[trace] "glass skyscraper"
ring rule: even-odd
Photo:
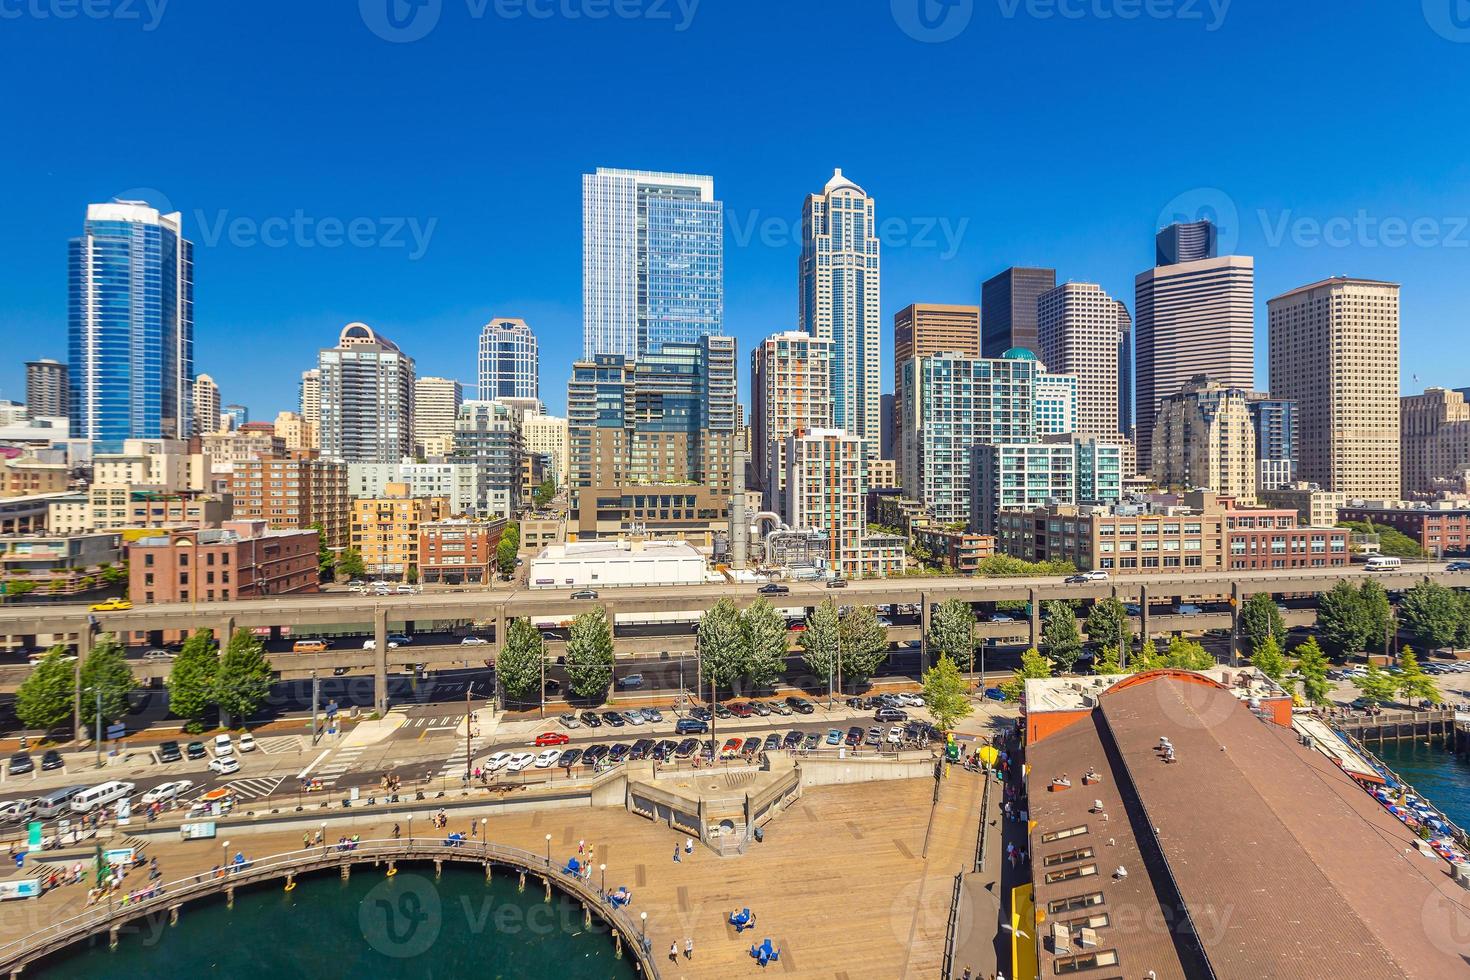
[[[142,202],[116,201],[88,206],[83,234],[68,243],[68,306],[71,430],[74,437],[92,439],[95,452],[119,451],[129,438],[187,438],[192,418],[193,354],[193,244],[182,237],[180,213],[163,215]]]
[[[516,318],[493,318],[482,330],[479,341],[478,360],[478,398],[485,401],[511,399],[539,400],[539,356],[537,339],[524,320]]]
[[[633,359],[659,351],[668,343],[695,343],[703,337],[723,334],[723,204],[713,197],[713,177],[602,168],[583,176],[583,244],[584,361],[606,353]]]

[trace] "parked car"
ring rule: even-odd
[[[646,721],[656,724],[660,723],[664,720],[661,712],[655,708],[642,708],[642,713]]]
[[[234,746],[229,734],[220,734],[215,737],[212,744],[212,748],[216,757],[232,755],[234,752]]]
[[[787,733],[782,741],[782,747],[788,750],[791,750],[800,747],[805,737],[805,733],[797,730],[792,730]]]
[[[883,742],[884,731],[881,727],[875,726],[868,729],[865,740],[866,744],[877,746]]]
[[[1187,603],[1180,603],[1175,608],[1175,614],[1185,616],[1192,616],[1199,615],[1202,611],[1198,605]]]
[[[561,725],[568,729],[576,729],[581,727],[581,722],[574,713],[566,713],[559,716],[558,720]]]
[[[145,662],[168,662],[174,660],[176,655],[173,652],[163,649],[154,648],[149,650],[144,653],[141,659]]]
[[[609,747],[607,757],[608,761],[613,764],[620,764],[626,761],[627,756],[631,749],[630,745],[626,743],[617,743]]]
[[[720,754],[721,759],[731,759],[738,755],[743,744],[743,739],[738,737],[727,739],[721,749]]]
[[[847,584],[846,580],[841,578],[827,580],[826,587],[829,589],[845,588]]]
[[[22,821],[28,818],[36,801],[32,799],[19,799],[0,803],[0,823],[9,823]]]
[[[897,722],[906,721],[908,717],[906,712],[898,707],[878,707],[874,713],[874,720],[881,722]]]
[[[713,712],[715,717],[723,719],[729,719],[735,717],[730,708],[722,703],[716,702],[713,706]]]
[[[677,743],[671,740],[664,739],[658,742],[650,753],[650,757],[660,762],[666,762],[673,757],[677,747]]]
[[[755,713],[754,709],[749,703],[743,702],[737,702],[728,706],[729,711],[733,717],[742,719],[752,717]]]
[[[534,741],[534,745],[538,747],[555,746],[563,745],[570,742],[569,736],[564,733],[551,731],[542,733],[537,736]]]
[[[632,709],[621,713],[626,723],[635,727],[640,727],[646,722],[640,709]]]
[[[222,775],[228,775],[238,772],[240,768],[239,760],[233,756],[217,756],[215,759],[211,760],[208,767],[211,772]]]
[[[817,747],[822,742],[822,735],[818,732],[810,732],[805,735],[802,744],[802,749],[808,751]]]
[[[984,698],[1002,702],[1006,700],[1006,694],[998,687],[987,687],[984,692]]]
[[[47,749],[43,755],[41,765],[42,771],[52,771],[63,767],[64,761],[60,753],[55,749]]]
[[[257,746],[254,736],[248,732],[241,735],[238,740],[238,750],[241,752],[250,752],[255,750]]]
[[[187,744],[186,752],[189,759],[194,760],[205,758],[207,755],[206,747],[202,741],[193,741]]]
[[[762,746],[762,750],[768,752],[777,751],[781,749],[783,740],[781,735],[777,733],[769,733],[766,737]]]
[[[536,768],[549,768],[556,764],[560,758],[561,752],[556,749],[548,749],[536,755],[534,763]]]
[[[653,739],[643,738],[635,741],[631,747],[628,757],[629,761],[636,761],[644,759],[654,748],[656,744]]]
[[[789,587],[785,585],[776,583],[769,583],[762,586],[757,590],[760,595],[789,595],[790,591]]]
[[[607,756],[609,751],[607,746],[603,745],[595,745],[584,750],[582,761],[584,766],[593,767],[605,757]]]
[[[746,739],[741,749],[741,753],[742,757],[748,760],[752,758],[761,750],[762,745],[762,741],[758,736]]]
[[[590,711],[583,711],[580,716],[581,722],[589,728],[600,728],[603,722],[601,718],[597,713]]]
[[[777,701],[765,702],[768,709],[775,714],[783,716],[791,716],[793,712],[792,708],[784,701]]]
[[[896,726],[889,728],[886,738],[887,743],[897,746],[901,744],[903,740],[903,730]]]
[[[460,644],[462,646],[481,646],[488,645],[490,641],[482,637],[472,635],[463,637]]]
[[[681,735],[692,734],[706,734],[709,730],[708,722],[692,717],[678,719],[675,726],[675,734]]]
[[[10,756],[7,768],[9,775],[13,776],[31,773],[35,770],[35,765],[31,756],[25,752],[17,752]]]
[[[678,743],[674,753],[675,757],[679,759],[686,759],[691,757],[699,747],[699,740],[692,738],[685,738]]]
[[[1109,581],[1109,573],[1105,570],[1092,570],[1081,574],[1086,581],[1093,582],[1104,582]]]
[[[858,726],[853,726],[848,729],[844,740],[848,746],[855,747],[861,744],[864,736],[864,731],[862,727]]]
[[[689,717],[708,723],[711,719],[711,711],[707,708],[700,706],[696,706],[689,709]]]
[[[506,764],[505,768],[507,772],[521,772],[535,764],[536,758],[533,754],[523,752],[521,753],[515,753]]]
[[[626,723],[624,718],[618,711],[612,710],[602,712],[602,718],[605,723],[614,728],[622,728]]]
[[[574,600],[597,600],[599,597],[598,591],[587,589],[572,592],[570,598]]]
[[[569,770],[581,760],[583,754],[581,749],[575,748],[569,748],[561,752],[558,762],[559,766]]]
[[[758,700],[750,702],[749,706],[756,715],[763,717],[769,717],[772,712],[770,706],[763,701]]]
[[[814,713],[815,709],[811,702],[806,699],[794,696],[787,697],[785,703],[795,712],[799,714],[806,715]]]

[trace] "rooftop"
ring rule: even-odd
[[[704,556],[689,544],[681,541],[660,541],[594,540],[548,545],[537,558],[544,559],[607,560],[612,559],[656,560],[689,559],[704,561]]]
[[[1082,677],[1058,677],[1027,680],[1025,688],[1025,710],[1027,714],[1051,711],[1071,711],[1096,707],[1103,694],[1116,684],[1136,675],[1128,674],[1111,674]],[[1229,691],[1242,701],[1289,697],[1288,693],[1256,668],[1248,666],[1236,667],[1217,666],[1197,673],[1208,678]]]

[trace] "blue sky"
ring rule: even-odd
[[[0,397],[23,398],[23,360],[65,354],[65,241],[79,231],[87,202],[142,195],[182,211],[196,250],[196,366],[260,419],[295,404],[295,378],[351,319],[372,323],[417,357],[420,371],[473,381],[475,336],[490,315],[524,316],[541,337],[543,398],[560,412],[571,358],[580,351],[580,175],[599,165],[713,174],[727,211],[725,327],[741,345],[795,324],[797,241],[801,201],[839,167],[873,194],[886,229],[883,262],[884,388],[891,386],[891,313],[913,301],[979,303],[979,282],[1009,264],[1056,265],[1062,278],[1096,281],[1133,307],[1133,276],[1152,263],[1152,232],[1170,217],[1214,210],[1258,268],[1258,384],[1264,385],[1265,299],[1295,286],[1338,273],[1403,282],[1403,387],[1470,385],[1470,99],[1470,11],[1463,0],[1340,0],[1336,4],[1192,0],[411,0],[311,2],[170,0],[0,0],[1,177],[10,201],[0,247],[0,318],[9,356],[0,364]]]

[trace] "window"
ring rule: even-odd
[[[1041,837],[1041,843],[1050,843],[1076,836],[1088,833],[1088,825],[1081,825],[1049,833],[1044,833]]]
[[[1045,882],[1054,883],[1072,880],[1097,875],[1097,868],[1095,864],[1088,864],[1049,872],[1045,874]]]
[[[1100,905],[1104,903],[1104,898],[1101,892],[1093,892],[1049,901],[1047,905],[1048,912],[1053,914]]]
[[[1096,913],[1068,920],[1058,920],[1067,928],[1073,931],[1084,928],[1096,930],[1110,926],[1110,916],[1105,913]]]
[[[1057,974],[1061,975],[1084,972],[1105,967],[1112,967],[1118,964],[1117,950],[1109,949],[1088,952],[1072,956],[1062,957],[1055,960],[1055,969]]]
[[[1094,850],[1090,846],[1062,851],[1045,857],[1043,861],[1045,867],[1053,867],[1070,862],[1094,857]]]

